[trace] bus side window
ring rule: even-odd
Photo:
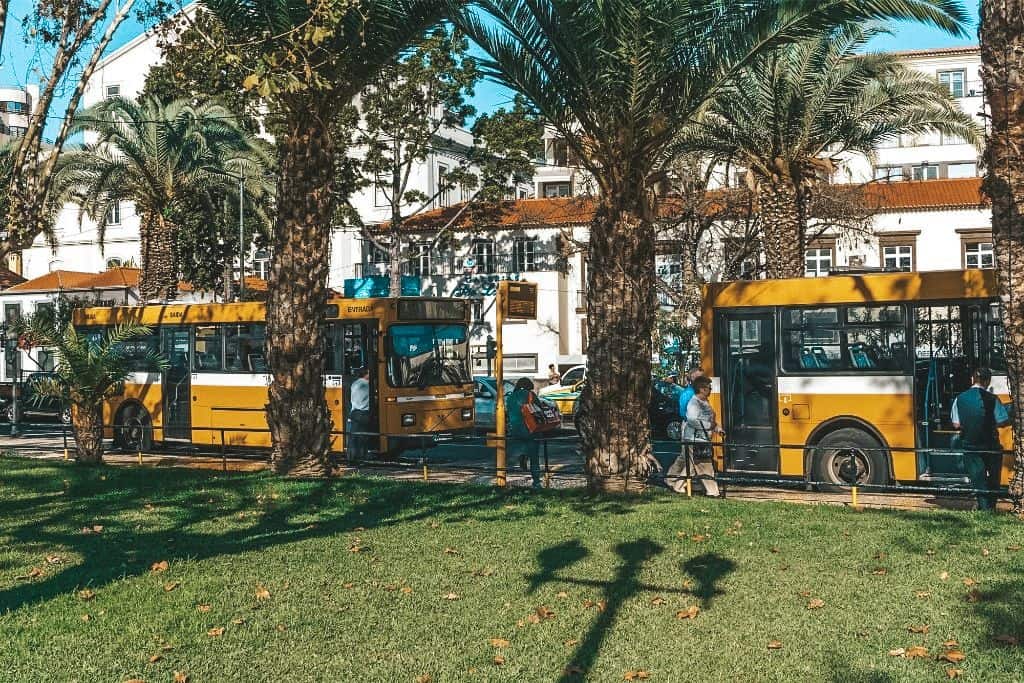
[[[248,323],[244,324],[225,325],[225,367],[228,371],[261,373],[266,372],[266,364],[264,356],[265,332],[265,325],[261,323]]]
[[[221,369],[223,335],[220,325],[210,325],[195,327],[194,356],[194,365],[195,371],[205,372],[220,371]]]

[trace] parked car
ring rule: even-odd
[[[71,424],[71,407],[56,399],[50,398],[36,399],[35,385],[42,379],[53,377],[54,373],[44,372],[35,372],[28,375],[17,387],[17,396],[19,421],[24,421],[28,417],[35,417],[44,416],[58,419],[64,424]],[[3,407],[3,418],[9,422],[13,421],[14,415],[14,405],[9,399]]]
[[[679,386],[659,379],[652,379],[652,396],[649,405],[649,418],[653,435],[657,438],[667,438],[673,440],[680,440],[682,436],[682,423],[679,416],[678,401]],[[582,381],[570,389],[560,392],[549,393],[544,397],[555,402],[564,414],[572,415],[574,422],[578,416],[579,408],[578,398],[586,382]]]
[[[548,394],[570,390],[576,385],[581,383],[586,377],[586,366],[582,365],[578,365],[572,367],[561,375],[560,383],[541,387],[537,392],[539,396],[547,396]]]
[[[486,431],[493,431],[496,427],[496,378],[491,377],[477,376],[474,380],[475,410],[475,429]],[[504,387],[503,395],[508,395],[514,389],[514,381],[506,379],[503,383]]]

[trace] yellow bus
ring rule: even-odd
[[[778,475],[835,485],[928,482],[968,483],[959,458],[929,451],[949,448],[954,433],[949,414],[954,396],[969,387],[972,368],[982,364],[993,368],[993,391],[1005,402],[1008,398],[999,307],[993,271],[961,271],[849,275],[769,281],[742,281],[710,285],[705,288],[700,342],[703,368],[712,378],[716,411],[728,436],[724,448],[717,449],[718,467],[725,472]],[[1008,483],[1013,458],[1006,456],[1001,480]],[[1000,433],[1004,448],[1012,446],[1009,428]]]
[[[109,426],[106,434],[121,450],[146,450],[157,443],[174,441],[221,447],[269,447],[271,443],[265,412],[270,381],[264,354],[265,306],[261,303],[194,303],[129,307],[77,309],[73,321],[79,332],[100,334],[104,328],[125,321],[138,321],[150,327],[153,334],[126,343],[125,352],[138,361],[122,395],[110,400],[104,408],[104,424]],[[393,454],[427,434],[470,431],[474,423],[474,395],[469,352],[469,327],[473,309],[468,299],[392,298],[330,300],[325,318],[326,356],[325,388],[333,425],[332,450],[342,451],[348,390],[358,368],[369,367],[371,387],[371,431],[382,433],[379,449]],[[145,365],[150,351],[160,352],[170,365],[164,371]]]

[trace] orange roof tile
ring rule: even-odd
[[[475,228],[550,227],[585,224],[593,218],[595,200],[590,197],[571,197],[507,201],[494,205],[485,205],[459,214],[462,204],[423,213],[406,221],[402,228],[411,231],[431,231],[447,225],[454,220],[452,227],[459,229]],[[874,201],[880,211],[968,208],[982,206],[985,202],[981,190],[981,178],[919,181],[897,181],[885,183],[869,183],[863,187],[869,201]],[[679,209],[679,199],[668,198],[662,201],[659,210],[664,217],[671,217]],[[709,209],[716,205],[711,201]]]
[[[95,277],[96,273],[88,273],[76,271],[55,270],[36,278],[31,279],[5,290],[11,293],[53,291],[72,289],[82,289],[82,283],[86,282],[91,278]]]
[[[26,281],[26,279],[17,273],[7,268],[0,267],[0,291],[17,285]]]

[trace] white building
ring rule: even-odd
[[[31,85],[25,87],[5,86],[0,86],[0,143],[10,140],[23,137],[27,131],[30,116],[36,112],[38,107],[39,91],[37,86]]]

